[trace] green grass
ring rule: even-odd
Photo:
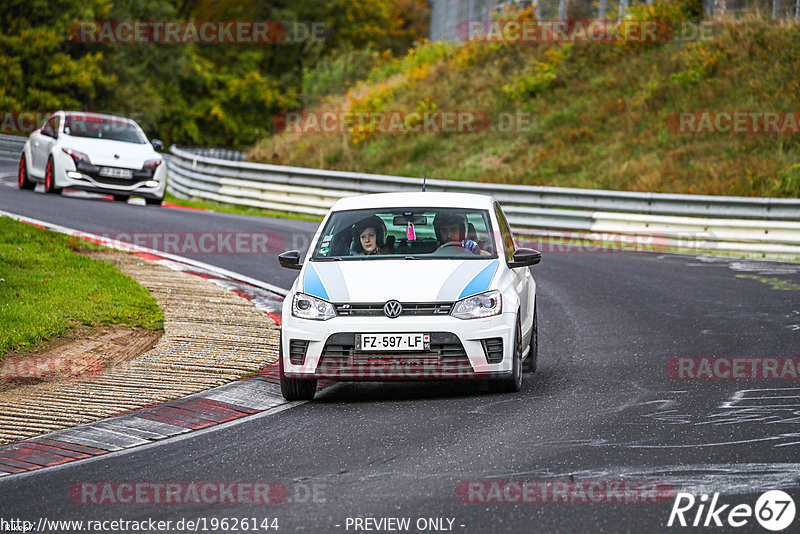
[[[356,142],[350,133],[280,134],[262,141],[249,154],[250,161],[338,170],[421,177],[425,168],[430,178],[636,191],[780,197],[800,197],[800,134],[680,133],[671,121],[679,112],[712,111],[758,111],[797,112],[800,80],[800,24],[790,21],[777,22],[752,16],[711,22],[712,40],[674,40],[649,44],[575,43],[564,52],[560,44],[436,44],[375,71],[369,80],[342,94],[315,105],[314,110],[353,109],[373,111],[414,111],[424,104],[426,109],[531,113],[532,126],[524,131],[489,131],[465,134],[376,134]],[[544,83],[534,82],[538,64],[548,63],[555,78]]]
[[[52,337],[63,334],[77,324],[87,325],[116,324],[163,330],[163,315],[155,300],[146,289],[108,263],[91,258],[73,251],[96,248],[76,238],[53,232],[16,221],[7,217],[0,217],[0,320],[0,360],[12,349],[34,347]]]
[[[177,197],[170,193],[166,193],[164,201],[173,204],[189,207],[205,209],[213,211],[246,215],[253,215],[267,217],[285,218],[302,220],[321,221],[323,217],[316,217],[308,215],[294,214],[272,211],[254,207],[220,203],[219,202],[195,199],[185,199]]]

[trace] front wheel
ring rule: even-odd
[[[513,359],[512,364],[512,372],[510,376],[496,379],[489,379],[489,388],[491,392],[498,393],[508,393],[521,391],[522,383],[522,340],[519,316],[517,318],[515,329],[514,344],[512,355]]]
[[[26,157],[22,154],[19,165],[18,174],[18,183],[19,189],[28,190],[33,190],[35,187],[35,183],[31,181],[28,177]]]
[[[117,202],[127,202],[128,198],[128,196],[126,195],[119,195],[115,194],[111,196],[113,196],[113,200]]]
[[[162,205],[162,199],[147,198],[146,196],[145,201],[146,205],[150,206],[154,206],[158,207]]]
[[[61,189],[56,187],[55,183],[54,168],[54,161],[51,155],[48,159],[47,165],[45,171],[45,192],[49,194],[61,194]]]
[[[283,344],[281,338],[279,352],[279,368],[281,392],[284,398],[288,401],[312,400],[315,395],[317,384],[317,379],[299,379],[287,378],[284,373],[283,354],[282,348]]]

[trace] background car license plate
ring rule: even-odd
[[[430,349],[430,335],[421,333],[379,334],[356,334],[355,338],[357,351],[421,351]]]
[[[132,171],[128,169],[115,168],[111,167],[101,167],[99,173],[102,176],[120,178],[132,178]]]

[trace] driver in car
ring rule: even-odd
[[[435,233],[440,245],[434,253],[447,252],[448,250],[461,251],[465,250],[475,254],[490,255],[488,251],[481,250],[477,242],[471,239],[468,239],[466,235],[467,223],[465,216],[446,213],[437,213],[433,223]]]

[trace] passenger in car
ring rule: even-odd
[[[353,225],[353,247],[356,254],[363,255],[369,255],[382,254],[386,253],[383,249],[386,243],[386,227],[382,220],[378,217],[373,215],[359,221]]]

